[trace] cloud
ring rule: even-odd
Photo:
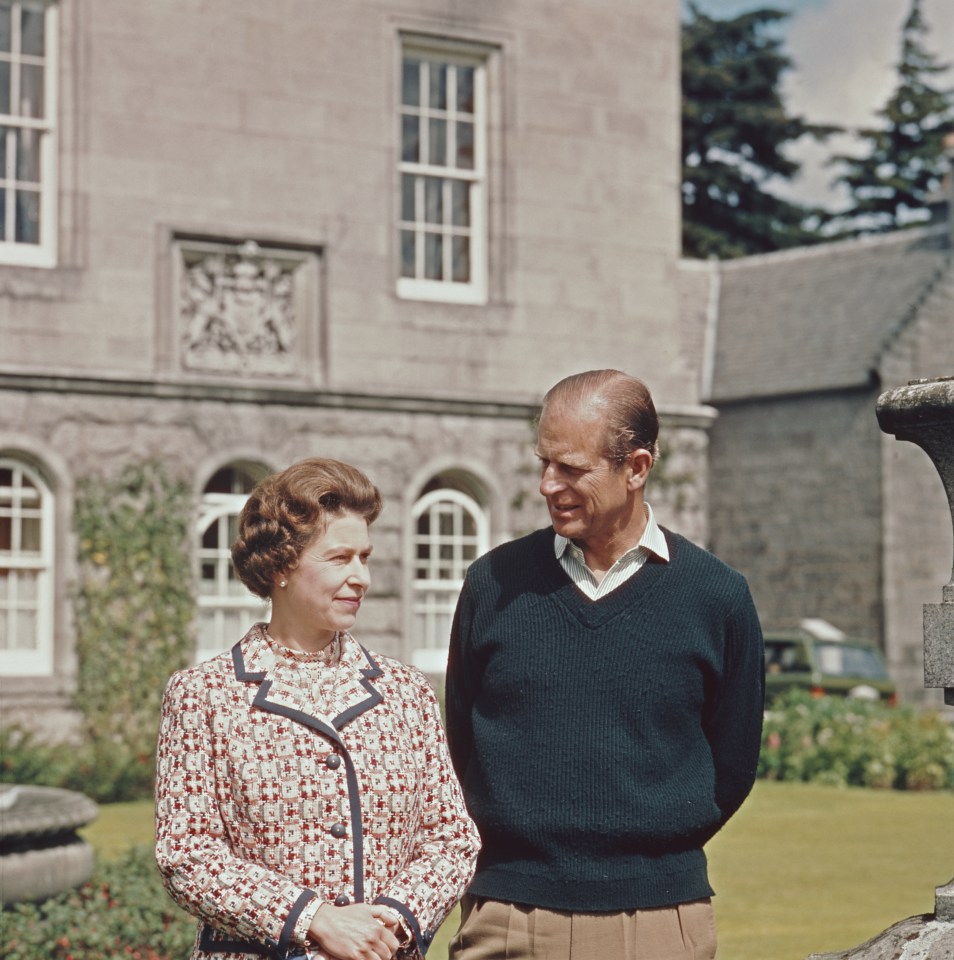
[[[787,33],[787,49],[795,62],[795,69],[786,77],[785,91],[788,108],[812,121],[839,123],[850,127],[870,123],[876,110],[888,99],[896,83],[895,69],[900,53],[901,28],[910,8],[910,0],[829,0],[822,6],[802,6],[793,13]],[[930,29],[925,46],[943,62],[954,61],[954,5],[948,0],[922,0],[922,13]]]
[[[703,11],[721,20],[755,8],[769,6],[789,11],[784,48],[795,64],[782,81],[787,109],[811,122],[836,124],[849,128],[875,123],[875,112],[884,105],[896,86],[902,26],[912,6],[910,0],[713,0],[695,0]],[[802,164],[802,172],[792,183],[773,183],[773,191],[792,200],[836,209],[847,205],[847,193],[829,186],[836,171],[824,162],[833,153],[855,153],[859,141],[845,133],[820,144],[806,139],[788,148],[788,156]],[[922,15],[930,29],[924,45],[942,63],[954,63],[954,2],[950,0],[921,0]],[[938,86],[954,88],[954,70],[938,78]]]

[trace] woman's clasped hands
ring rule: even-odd
[[[325,903],[319,908],[309,928],[309,940],[319,946],[318,951],[312,950],[310,955],[317,960],[390,960],[402,944],[398,938],[401,931],[395,912],[384,906],[373,904],[358,903],[340,907]]]

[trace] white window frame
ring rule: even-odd
[[[398,90],[398,157],[397,264],[398,270],[397,293],[400,298],[466,304],[487,303],[488,278],[487,195],[487,53],[462,49],[463,45],[444,46],[406,38],[402,41]],[[447,157],[454,157],[456,121],[460,118],[474,125],[474,168],[470,169],[403,160],[403,116],[420,116],[421,155],[427,157],[428,119],[448,120]],[[458,114],[456,107],[456,71],[450,70],[445,112],[426,105],[427,78],[431,62],[474,69],[474,114]],[[443,266],[445,276],[452,277],[453,252],[450,240],[453,236],[468,236],[470,241],[470,281],[464,282],[447,279],[429,279],[424,276],[424,235],[438,232],[443,238]],[[407,58],[419,59],[425,62],[424,81],[421,85],[421,103],[416,109],[403,104],[403,68]],[[438,230],[424,218],[424,177],[442,179],[443,221]],[[470,227],[464,228],[451,225],[451,181],[468,182],[470,191]],[[410,229],[415,233],[415,277],[403,276],[402,235]],[[413,220],[403,220],[403,183],[405,175],[415,177],[415,216]]]
[[[439,625],[448,623],[453,616],[467,567],[460,557],[460,548],[465,545],[476,547],[475,558],[486,552],[490,545],[490,527],[488,514],[477,501],[461,491],[451,488],[440,488],[427,493],[418,499],[412,510],[413,549],[412,572],[412,615],[414,647],[411,654],[412,664],[429,673],[441,673],[446,670],[449,634]],[[475,535],[466,538],[456,530],[449,538],[441,534],[437,524],[431,523],[431,533],[424,539],[417,532],[417,522],[421,515],[447,503],[455,506],[455,519],[466,513],[475,521]],[[449,544],[453,546],[455,571],[459,576],[452,579],[418,578],[417,546],[425,542],[433,548]],[[423,618],[424,629],[419,628],[419,618]]]
[[[210,621],[217,643],[202,645],[203,628],[199,625],[196,661],[202,660],[231,648],[241,637],[227,631],[225,614],[244,610],[249,616],[248,625],[261,617],[267,603],[247,590],[244,595],[228,592],[229,572],[232,563],[228,535],[228,520],[238,515],[248,498],[248,494],[203,493],[196,529],[198,544],[199,576],[198,614],[200,621]],[[215,583],[218,589],[215,594],[205,595],[201,594],[202,566],[206,563],[215,563]],[[220,524],[219,546],[215,549],[203,547],[203,536],[213,523]]]
[[[54,497],[49,487],[36,471],[20,459],[0,456],[0,468],[13,470],[13,486],[4,488],[0,511],[11,518],[13,538],[10,551],[0,550],[0,567],[12,571],[6,585],[7,596],[0,600],[0,617],[6,619],[4,634],[15,642],[16,614],[19,609],[36,609],[34,642],[29,648],[15,647],[0,649],[0,673],[9,676],[51,676],[53,672],[53,569],[54,547]],[[17,549],[21,527],[20,522],[26,517],[38,517],[40,522],[40,551],[26,553]],[[16,596],[19,570],[36,574],[35,599],[21,602]],[[19,482],[25,476],[36,490],[36,495],[16,492],[25,490]]]
[[[42,64],[44,68],[44,117],[30,118],[17,115],[0,113],[0,127],[36,130],[40,138],[39,150],[40,202],[39,243],[18,242],[0,235],[0,265],[54,267],[57,259],[58,199],[57,172],[58,11],[56,3],[49,0],[5,0],[3,5],[11,8],[12,31],[11,46],[14,52],[10,54],[0,53],[3,59],[12,63]],[[37,58],[18,54],[20,10],[25,7],[44,11],[44,58]],[[6,170],[0,170],[0,183],[5,191],[7,207],[6,230],[11,237],[15,234],[15,200],[11,196],[18,186],[15,177],[16,151],[12,149],[13,135],[6,132],[7,139]],[[18,71],[11,69],[11,108],[15,103]]]

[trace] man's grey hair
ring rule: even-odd
[[[605,427],[605,456],[620,467],[634,449],[645,449],[652,455],[654,464],[658,456],[658,416],[648,387],[640,380],[617,370],[605,369],[588,371],[566,377],[553,386],[544,396],[540,418],[552,407],[560,405],[572,410],[589,411],[601,419]]]

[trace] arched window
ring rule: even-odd
[[[200,580],[199,585],[198,661],[228,649],[243,636],[253,621],[261,619],[266,608],[262,599],[251,594],[237,578],[232,567],[230,550],[237,534],[238,516],[250,493],[267,471],[249,465],[232,464],[217,471],[206,485],[202,498],[198,523]]]
[[[53,578],[52,569],[54,542],[53,497],[51,491],[37,472],[22,461],[0,456],[0,672],[9,675],[47,676],[53,672]]]
[[[440,487],[426,491],[414,505],[412,516],[414,527],[412,662],[426,672],[439,673],[446,669],[449,633],[456,603],[468,565],[489,548],[489,524],[486,512],[474,498],[459,489]]]

